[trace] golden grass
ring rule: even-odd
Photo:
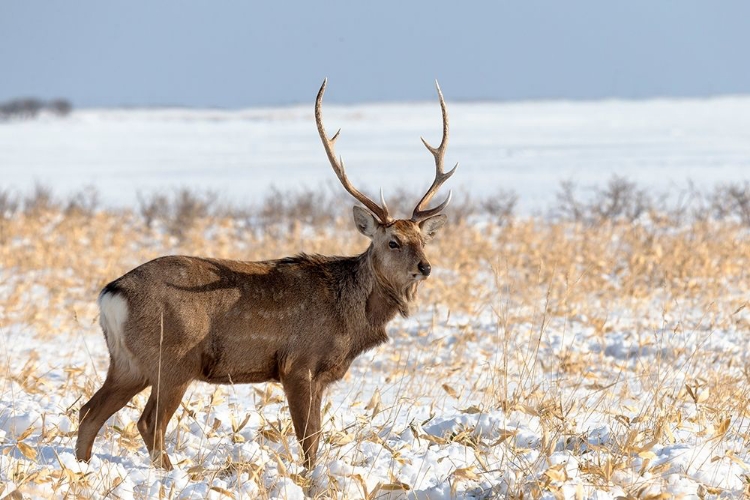
[[[517,219],[504,226],[459,224],[447,227],[428,250],[436,274],[420,289],[420,310],[435,312],[414,331],[401,330],[397,320],[392,336],[414,345],[414,358],[382,348],[375,358],[381,360],[385,383],[400,397],[384,409],[373,394],[359,402],[356,377],[367,377],[368,368],[355,365],[341,386],[350,388],[363,417],[351,425],[336,421],[336,408],[328,408],[324,434],[331,460],[342,457],[354,464],[357,457],[338,455],[347,445],[369,441],[388,446],[378,434],[398,413],[408,412],[418,397],[430,396],[436,409],[453,402],[468,415],[499,409],[539,420],[541,441],[524,449],[509,426],[489,440],[470,427],[439,437],[413,426],[414,435],[443,447],[455,441],[476,451],[474,466],[456,468],[449,479],[456,488],[481,483],[482,477],[504,469],[517,471],[516,479],[484,494],[539,497],[545,491],[559,495],[572,470],[549,461],[555,450],[568,449],[578,461],[577,473],[586,485],[607,489],[619,484],[633,498],[658,498],[668,475],[676,473],[669,463],[654,463],[653,447],[709,436],[715,460],[736,460],[737,450],[723,446],[728,435],[748,447],[748,369],[743,351],[700,350],[716,331],[746,331],[750,325],[746,304],[750,282],[750,235],[745,227],[727,222],[702,222],[676,227],[662,221],[640,224],[608,222],[594,226],[537,219]],[[148,228],[131,212],[100,212],[90,216],[50,211],[31,215],[20,213],[0,222],[0,335],[19,324],[39,341],[95,330],[97,293],[104,284],[143,262],[163,254],[177,253],[247,260],[269,259],[297,253],[354,254],[368,245],[346,219],[322,228],[296,223],[256,230],[230,218],[202,218],[179,240],[157,227]],[[42,427],[39,435],[14,436],[2,444],[5,455],[16,449],[26,459],[13,462],[16,470],[0,471],[32,496],[37,484],[48,484],[46,491],[73,496],[115,489],[118,484],[90,484],[88,478],[66,467],[38,467],[37,451],[74,432]],[[73,421],[78,407],[98,387],[92,366],[102,375],[107,359],[106,352],[93,352],[90,366],[66,365],[67,381],[53,386],[33,358],[3,360],[3,386],[14,380],[25,392],[52,391],[80,396],[82,400],[67,410]],[[280,410],[277,421],[265,421],[257,440],[279,444],[274,458],[281,475],[309,488],[310,480],[288,466],[295,461],[293,433],[288,415]],[[228,477],[257,483],[260,498],[268,495],[257,463],[230,460],[220,468],[188,463],[190,480],[210,482]],[[215,388],[209,400],[187,398],[175,416],[179,448],[180,430],[194,420],[206,423],[208,438],[230,424],[209,419],[209,414],[233,389]],[[587,352],[571,347],[577,330],[587,330],[605,346],[607,335],[623,334],[634,340],[632,357],[605,356],[603,350]],[[130,453],[144,453],[133,419],[104,432]],[[606,419],[615,438],[596,446],[577,421],[600,413]],[[409,488],[395,477],[373,488],[361,474],[350,475],[365,497]],[[256,409],[284,404],[277,387],[257,386]],[[243,418],[252,408],[238,408],[226,442],[242,443]],[[450,351],[450,359],[432,363],[421,361],[416,372],[411,363],[436,350]],[[671,340],[677,332],[697,337],[698,352]],[[331,480],[319,497],[335,496],[342,483]],[[703,496],[721,493],[723,488],[705,483]],[[459,340],[448,347],[441,344],[446,330]],[[142,394],[134,401],[133,416],[145,404]],[[659,353],[640,363],[639,352],[647,350]],[[180,491],[161,491],[163,498],[177,498]],[[399,450],[389,450],[397,463]],[[494,341],[478,343],[490,334]]]
[[[506,227],[448,226],[431,245],[429,253],[441,279],[427,281],[421,292],[423,304],[437,301],[455,311],[474,312],[493,305],[498,296],[509,295],[518,302],[543,292],[548,296],[549,314],[556,316],[586,313],[595,327],[602,328],[608,310],[591,309],[592,298],[603,303],[661,298],[667,297],[733,311],[745,303],[740,299],[750,283],[750,250],[748,229],[737,224],[700,222],[681,228],[612,223],[589,227],[571,223],[554,223],[530,219],[516,221]],[[13,283],[13,292],[4,297],[0,327],[18,319],[30,320],[40,335],[51,330],[50,323],[66,316],[71,303],[90,304],[102,286],[135,266],[165,253],[174,253],[246,260],[261,260],[299,253],[352,254],[364,250],[368,242],[354,231],[347,219],[325,229],[296,225],[269,228],[265,235],[242,227],[233,219],[201,219],[182,241],[157,229],[147,230],[134,214],[101,212],[91,218],[50,213],[17,216],[4,222],[4,239],[0,243],[0,255],[6,280]],[[46,286],[50,292],[44,305],[22,300],[34,286]]]

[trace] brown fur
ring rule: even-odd
[[[122,297],[127,304],[127,317],[120,332],[109,331],[103,310],[102,324],[111,354],[110,368],[103,386],[81,410],[76,454],[80,460],[89,460],[95,436],[105,421],[148,385],[153,388],[138,426],[155,464],[171,468],[163,443],[165,428],[192,380],[221,384],[280,381],[286,393],[292,419],[309,467],[314,463],[320,431],[320,409],[322,393],[329,384],[341,378],[357,355],[388,340],[385,326],[398,312],[406,316],[420,280],[427,276],[418,267],[429,265],[422,248],[432,234],[423,234],[424,223],[441,226],[445,216],[436,216],[431,223],[400,220],[384,225],[359,213],[370,226],[372,243],[363,254],[352,257],[305,255],[264,262],[243,262],[180,256],[161,257],[142,265],[106,286],[101,294]],[[122,335],[122,349],[116,347],[115,335]],[[399,242],[399,249],[389,248],[391,240]]]

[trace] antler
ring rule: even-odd
[[[431,200],[444,182],[452,176],[458,166],[458,162],[449,172],[444,173],[443,160],[448,141],[449,130],[447,110],[441,90],[436,80],[436,86],[442,112],[443,130],[442,140],[438,148],[433,148],[423,137],[421,140],[434,157],[436,165],[436,173],[435,178],[431,186],[416,206],[413,212],[411,220],[416,222],[427,218],[439,213],[447,206],[451,199],[452,191],[450,191],[446,199],[439,205],[433,208],[429,209],[424,208]]]
[[[321,105],[327,82],[327,78],[325,78],[316,98],[315,111],[315,117],[318,131],[322,141],[329,160],[334,171],[345,189],[356,199],[364,205],[384,224],[392,221],[388,213],[388,211],[381,189],[381,194],[382,206],[380,206],[354,187],[347,178],[342,159],[337,159],[334,149],[334,144],[340,133],[340,129],[329,139],[323,126]]]

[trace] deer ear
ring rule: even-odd
[[[377,228],[380,224],[368,210],[359,206],[353,206],[353,212],[355,224],[360,233],[370,238],[374,236]]]
[[[439,214],[428,218],[420,222],[419,225],[420,231],[427,241],[431,240],[447,221],[447,217],[443,214]]]

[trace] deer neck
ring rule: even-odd
[[[369,294],[366,301],[366,308],[367,318],[372,326],[385,326],[399,312],[404,318],[409,315],[409,305],[415,296],[416,284],[410,286],[405,289],[400,289],[392,284],[384,275],[376,270],[372,258],[373,249],[372,244],[361,257],[361,272],[367,275],[367,280],[371,283]]]

